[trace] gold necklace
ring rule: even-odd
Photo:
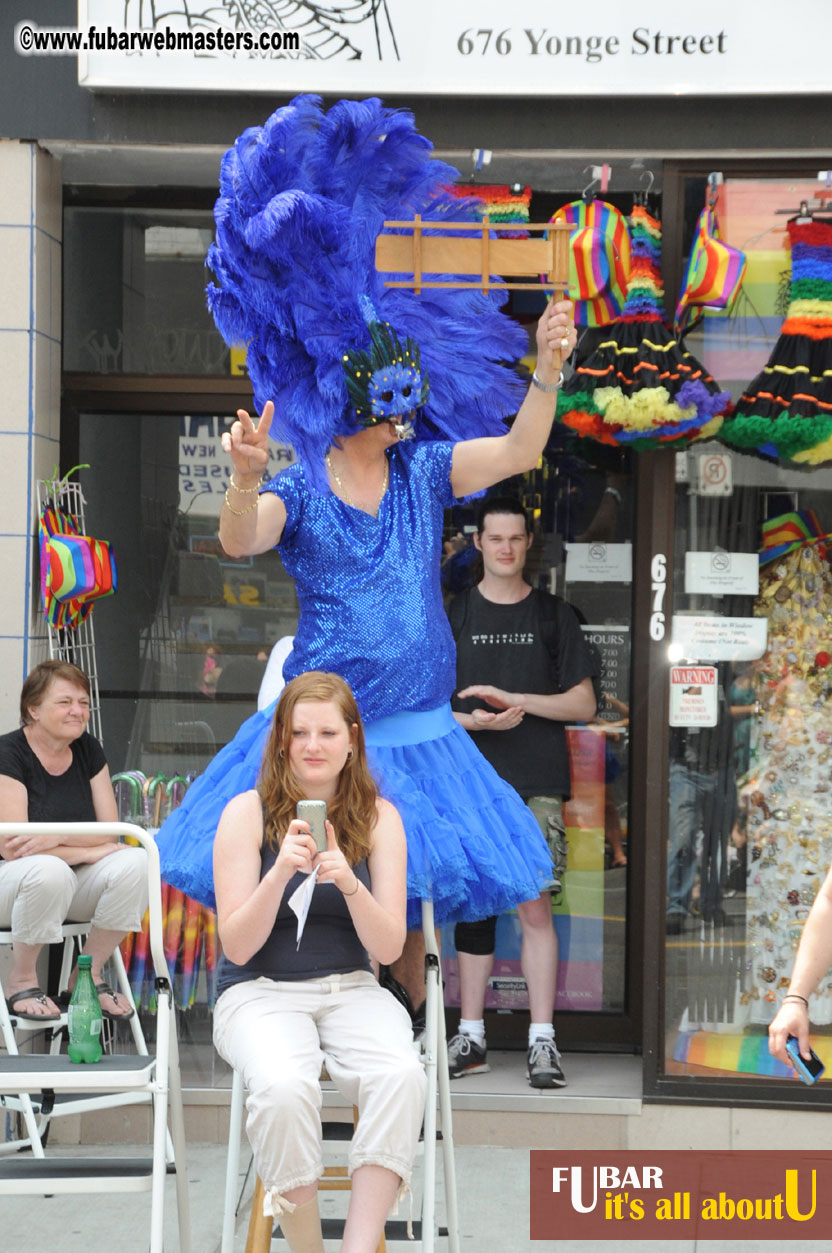
[[[331,474],[338,488],[345,503],[354,508],[359,508],[354,503],[346,490],[342,481],[331,461],[329,453],[325,453],[325,463],[328,470]],[[384,471],[383,482],[380,497],[373,513],[376,516],[388,487],[389,481],[389,462],[385,455],[384,464]]]

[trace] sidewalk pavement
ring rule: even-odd
[[[590,1242],[529,1240],[528,1150],[481,1146],[459,1146],[456,1151],[459,1200],[461,1253],[612,1253],[618,1241]],[[22,1253],[90,1253],[91,1249],[112,1249],[117,1253],[148,1253],[150,1194],[99,1196],[72,1195],[48,1198],[4,1196],[0,1202],[0,1247]],[[212,1144],[189,1145],[192,1253],[219,1253],[223,1205],[225,1147]],[[622,1242],[623,1253],[721,1253],[726,1246],[716,1241]],[[55,1147],[50,1155],[77,1156],[92,1152],[114,1156],[146,1155],[148,1146],[117,1146],[95,1148]],[[166,1193],[165,1250],[179,1250],[174,1183],[169,1179]],[[234,1253],[244,1253],[252,1186],[249,1179],[237,1227]],[[731,1253],[771,1253],[771,1242],[742,1241],[730,1243]],[[339,1213],[345,1194],[321,1193],[321,1211],[326,1217]],[[440,1154],[438,1162],[437,1214],[440,1224],[445,1216]],[[801,1245],[801,1253],[828,1253],[829,1242],[810,1241]],[[249,1160],[245,1146],[240,1158],[243,1174]],[[446,1253],[446,1240],[437,1239],[437,1253]]]

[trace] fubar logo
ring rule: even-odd
[[[626,1188],[638,1189],[654,1187],[661,1188],[661,1168],[649,1165],[640,1170],[633,1166],[626,1167],[622,1174],[616,1166],[602,1165],[586,1169],[581,1166],[565,1167],[557,1166],[552,1169],[552,1192],[559,1192],[563,1183],[568,1179],[570,1183],[571,1204],[578,1213],[592,1213],[598,1204],[599,1190],[609,1198],[608,1190]],[[584,1191],[584,1172],[592,1179],[588,1185],[588,1196]]]
[[[832,1152],[736,1152],[672,1151],[653,1153],[565,1152],[536,1150],[530,1154],[530,1227],[532,1240],[717,1240],[725,1242],[745,1239],[789,1241],[828,1238],[832,1225]]]

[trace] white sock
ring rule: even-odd
[[[528,1039],[529,1047],[533,1045],[536,1040],[543,1038],[554,1040],[555,1036],[554,1028],[552,1022],[530,1022]]]
[[[472,1020],[461,1018],[459,1024],[459,1032],[467,1035],[482,1047],[485,1047],[485,1038],[484,1019]]]

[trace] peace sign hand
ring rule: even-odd
[[[274,404],[270,400],[265,406],[256,426],[249,413],[241,409],[237,411],[237,419],[228,431],[224,432],[221,440],[224,451],[230,455],[235,469],[239,476],[249,475],[260,481],[268,463],[268,447],[269,431],[274,412]]]

